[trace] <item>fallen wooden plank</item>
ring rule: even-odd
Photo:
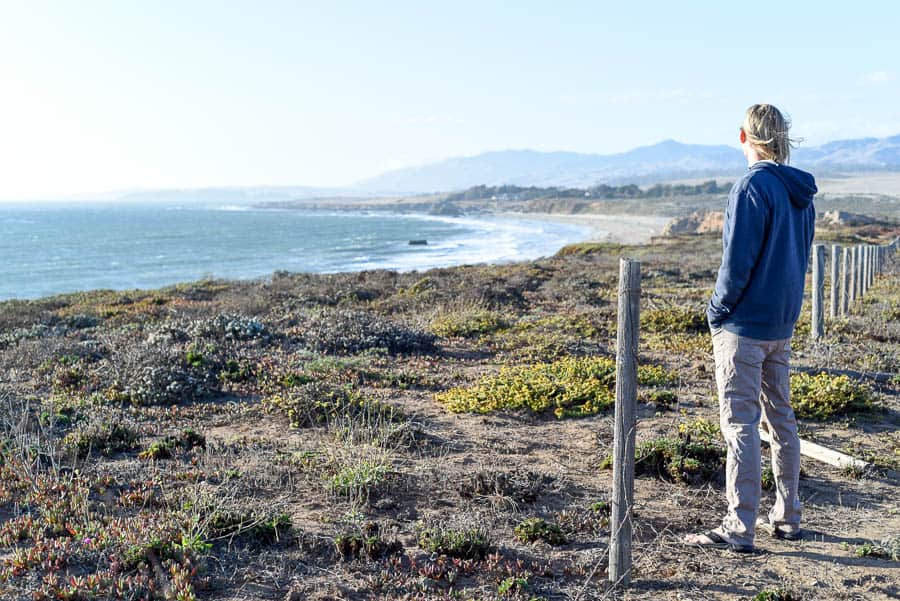
[[[868,462],[853,457],[832,449],[801,439],[800,440],[800,449],[801,455],[820,461],[839,468],[851,467],[855,469],[865,469],[869,466]],[[767,443],[771,443],[772,436],[761,423],[759,430],[761,440]]]

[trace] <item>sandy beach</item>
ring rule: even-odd
[[[508,213],[498,213],[498,216],[529,220],[569,224],[590,227],[591,231],[590,237],[584,241],[603,242],[615,242],[625,244],[643,244],[649,242],[652,237],[660,234],[665,225],[670,221],[671,217],[655,216],[584,214],[528,213]]]

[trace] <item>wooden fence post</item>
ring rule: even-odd
[[[840,268],[841,246],[836,244],[831,247],[831,267],[830,310],[829,315],[831,319],[835,319],[839,315],[840,291]]]
[[[865,296],[867,289],[867,252],[868,248],[867,245],[861,245],[861,257],[860,261],[861,267],[860,273],[861,275],[859,297],[861,298]]]
[[[861,264],[861,254],[860,245],[856,245],[854,248],[854,266],[853,293],[851,298],[854,302],[860,297],[861,285],[860,270]]]
[[[869,249],[869,283],[867,288],[871,288],[874,283],[876,270],[875,271],[876,259],[876,245],[871,245]]]
[[[821,244],[813,245],[812,301],[811,336],[813,341],[817,341],[824,336],[824,280],[825,258],[825,247]]]
[[[632,568],[632,527],[636,422],[637,384],[637,370],[640,306],[640,262],[622,257],[620,264],[618,295],[618,316],[616,370],[616,389],[613,464],[614,473],[610,528],[609,567],[608,575],[611,582],[617,585],[628,586],[631,580]]]
[[[872,246],[867,244],[866,249],[866,276],[865,291],[867,292],[870,287],[872,283]]]
[[[847,314],[849,306],[849,290],[851,278],[850,267],[850,263],[851,247],[844,247],[842,254],[842,268],[841,301],[841,308],[840,312],[841,316],[845,316]]]

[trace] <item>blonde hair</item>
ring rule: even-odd
[[[791,148],[799,141],[788,137],[792,121],[773,105],[767,104],[754,104],[747,109],[742,127],[748,141],[754,148],[762,159],[773,160],[778,163],[787,164],[790,159]]]

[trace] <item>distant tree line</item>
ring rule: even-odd
[[[727,193],[731,187],[731,183],[718,184],[714,179],[697,184],[656,184],[644,190],[635,184],[616,186],[601,184],[587,188],[525,187],[512,185],[490,186],[481,185],[472,187],[464,191],[448,194],[445,199],[452,202],[459,201],[490,200],[513,200],[524,201],[542,198],[567,198],[626,199],[648,199],[669,197]]]

